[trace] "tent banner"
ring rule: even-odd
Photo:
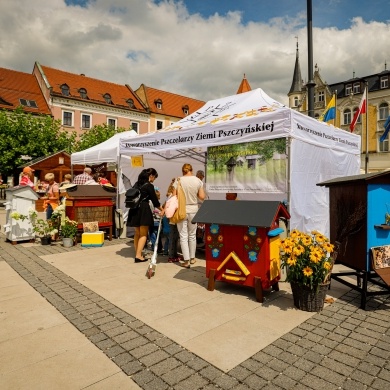
[[[289,131],[289,117],[287,112],[283,110],[271,111],[264,112],[259,110],[254,110],[243,115],[220,119],[216,118],[212,121],[202,122],[193,127],[183,128],[182,130],[170,131],[163,131],[128,139],[124,138],[120,139],[120,154],[133,155],[145,153],[157,152],[165,150],[173,150],[193,148],[204,148],[213,145],[228,145],[253,141],[261,139],[271,139],[283,137],[287,135]]]
[[[278,138],[278,139],[258,141],[232,145],[214,146],[207,148],[207,193],[224,193],[228,192],[247,193],[286,193],[287,189],[287,158],[285,153],[286,149],[286,138]]]
[[[361,137],[347,131],[337,128],[333,126],[316,120],[307,116],[299,115],[299,117],[295,111],[292,115],[291,132],[292,137],[314,145],[338,150],[353,154],[360,154],[361,146]]]

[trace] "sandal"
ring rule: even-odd
[[[188,261],[188,264],[184,263],[179,263],[180,266],[184,268],[190,269],[190,264]]]
[[[196,259],[191,259],[190,262],[191,266],[192,265],[196,263]]]
[[[168,258],[168,262],[171,263],[175,263],[180,261],[180,260],[179,258],[171,257],[173,258]]]

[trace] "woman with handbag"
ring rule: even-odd
[[[161,212],[161,217],[163,214],[163,210],[157,197],[153,182],[158,176],[157,171],[153,168],[149,168],[143,170],[139,175],[135,187],[140,188],[141,199],[139,207],[129,210],[127,225],[135,228],[134,243],[136,253],[135,254],[135,263],[148,261],[142,254],[144,248],[147,241],[147,238],[150,227],[154,226],[154,221],[152,212],[149,203],[150,200],[156,209],[157,207]]]
[[[54,181],[55,175],[52,173],[47,173],[45,176],[45,181],[47,181],[48,185],[45,196],[41,197],[44,199],[43,209],[44,208],[46,212],[46,218],[47,220],[51,219],[54,210],[58,207],[60,199],[59,189],[59,185]]]
[[[193,175],[193,170],[191,164],[184,164],[182,168],[183,177],[178,178],[174,184],[175,189],[173,195],[177,195],[176,194],[180,185],[185,195],[186,205],[186,214],[184,219],[177,222],[177,226],[180,237],[180,243],[184,261],[185,262],[179,264],[185,268],[190,268],[190,264],[195,264],[196,240],[196,236],[197,224],[191,222],[198,210],[198,200],[205,200],[205,193],[203,187],[203,182],[197,177]]]

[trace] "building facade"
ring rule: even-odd
[[[362,77],[355,77],[351,79],[332,84],[328,84],[322,80],[318,66],[316,64],[313,78],[315,83],[314,98],[314,117],[318,119],[324,111],[334,94],[336,98],[336,118],[328,123],[350,132],[350,126],[355,113],[358,109],[366,87],[367,89],[367,113],[360,115],[353,131],[362,136],[362,144],[361,167],[364,171],[367,166],[368,173],[390,169],[390,151],[389,134],[382,143],[380,139],[384,132],[384,124],[389,116],[390,98],[390,72],[385,64],[383,72]],[[298,44],[292,84],[288,94],[289,102],[289,107],[307,115],[308,111],[307,96],[307,89],[301,77]]]
[[[128,85],[121,85],[88,77],[82,74],[75,74],[40,65],[37,61],[34,66],[33,73],[37,80],[54,118],[61,120],[62,127],[68,131],[76,131],[78,136],[97,125],[105,124],[117,128],[121,127],[130,130],[134,130],[140,134],[149,132],[149,114],[142,102]]]
[[[150,126],[149,130],[150,132],[162,130],[164,128],[180,120],[194,112],[203,106],[205,102],[172,93],[149,87],[143,84],[141,84],[139,88],[135,91],[147,109],[150,114]]]

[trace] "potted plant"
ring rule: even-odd
[[[35,218],[32,220],[33,230],[41,240],[42,245],[50,245],[51,241],[52,235],[58,232],[53,226],[52,222],[51,220],[37,219]]]
[[[75,238],[77,234],[78,230],[78,225],[77,221],[72,220],[67,217],[66,216],[62,223],[61,228],[61,234],[63,241],[63,246],[66,247],[70,247],[74,245]]]
[[[291,231],[289,236],[281,242],[281,267],[287,269],[287,274],[286,281],[290,282],[293,294],[294,301],[294,305],[302,310],[309,311],[319,311],[323,309],[326,291],[329,286],[331,273],[334,262],[334,256],[330,255],[334,252],[334,246],[330,243],[328,238],[316,231],[307,234],[295,229]]]

